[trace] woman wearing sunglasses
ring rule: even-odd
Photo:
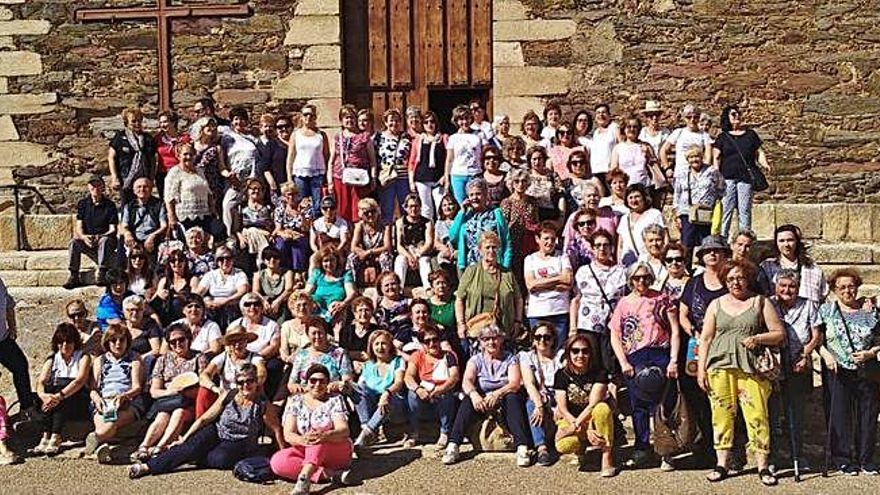
[[[601,477],[614,477],[617,473],[613,456],[614,429],[613,412],[609,404],[610,396],[608,392],[608,374],[602,365],[590,338],[583,334],[577,334],[568,338],[564,346],[564,352],[562,356],[562,367],[556,371],[553,381],[554,395],[557,409],[555,442],[556,450],[561,454],[578,454],[581,467],[585,464],[585,453],[588,446],[601,447]]]
[[[584,150],[577,142],[574,138],[574,131],[569,121],[564,121],[560,123],[555,131],[555,144],[548,149],[548,156],[549,164],[559,177],[563,181],[569,178],[570,174],[569,165],[570,156],[575,152],[583,152]]]
[[[411,355],[405,374],[405,381],[408,391],[409,421],[411,433],[418,431],[420,419],[429,414],[437,415],[439,421],[439,437],[436,445],[438,449],[446,448],[457,405],[456,388],[461,379],[459,363],[455,353],[442,349],[441,330],[429,325],[420,335],[421,348],[417,350]]]
[[[250,285],[244,272],[234,266],[233,252],[227,246],[219,246],[215,252],[217,268],[210,271],[201,278],[195,292],[204,298],[211,319],[223,328],[228,327],[231,322],[240,316],[239,302],[242,297],[250,291]]]
[[[497,148],[491,145],[483,146],[482,157],[484,170],[482,176],[486,183],[487,187],[488,201],[491,208],[498,207],[505,197],[509,196],[510,192],[507,187],[506,180],[506,172],[502,167],[502,158],[501,151]]]
[[[330,165],[327,172],[327,180],[328,194],[338,198],[339,216],[351,223],[357,222],[359,218],[358,207],[359,201],[368,194],[373,186],[369,180],[366,184],[347,184],[345,180],[345,169],[363,170],[367,177],[376,166],[376,153],[370,132],[362,132],[358,127],[358,111],[353,105],[347,104],[341,107],[338,115],[342,130],[334,135],[329,160]]]
[[[273,397],[280,382],[284,363],[279,359],[280,337],[280,327],[275,321],[265,315],[266,301],[263,297],[256,293],[249,293],[241,298],[240,306],[243,316],[231,323],[230,327],[243,326],[248,332],[256,335],[257,339],[247,345],[248,351],[258,354],[264,361],[267,372],[267,377],[264,390],[268,397]]]
[[[629,176],[629,185],[636,183],[644,185],[653,194],[653,185],[649,168],[657,159],[650,145],[638,139],[642,127],[640,119],[633,115],[626,119],[623,135],[624,140],[616,144],[611,153],[610,170],[621,169]]]
[[[75,299],[67,304],[65,308],[66,314],[69,321],[79,332],[83,346],[84,351],[91,356],[95,356],[100,355],[103,351],[100,344],[101,336],[101,332],[96,321],[89,318],[89,312],[84,302],[80,299]]]
[[[331,481],[341,484],[347,484],[352,460],[353,446],[349,436],[348,418],[343,399],[330,391],[331,374],[326,367],[320,364],[312,364],[304,373],[306,387],[304,393],[291,397],[284,412],[283,427],[284,436],[291,447],[276,452],[271,459],[271,467],[276,476],[289,480],[297,480],[292,493],[298,495],[309,494],[312,483]]]
[[[190,294],[184,299],[183,312],[184,317],[173,322],[186,325],[192,334],[190,348],[197,353],[203,353],[207,360],[223,352],[223,335],[218,324],[206,318],[205,304],[200,295]],[[167,352],[168,348],[166,343],[162,352]]]
[[[534,328],[532,349],[520,352],[518,357],[520,369],[527,396],[526,406],[533,442],[536,449],[536,463],[541,466],[550,466],[553,461],[553,443],[546,440],[553,430],[553,419],[556,401],[553,392],[554,379],[559,366],[556,356],[557,340],[558,336],[554,324],[546,321],[539,321]]]
[[[650,266],[644,262],[636,262],[628,271],[628,278],[632,292],[618,302],[609,322],[611,344],[629,388],[633,412],[633,423],[636,439],[631,464],[635,467],[643,467],[650,455],[650,420],[654,410],[663,398],[666,381],[676,379],[678,375],[676,360],[680,343],[679,334],[678,308],[667,295],[651,289],[655,276]],[[661,462],[661,470],[669,471],[674,469],[669,459],[664,458]]]
[[[260,384],[257,367],[251,364],[244,364],[234,372],[235,388],[225,392],[204,415],[196,419],[187,432],[171,445],[169,449],[144,463],[133,464],[128,471],[129,478],[134,479],[149,475],[156,475],[168,473],[185,464],[192,463],[201,468],[225,470],[231,469],[239,461],[257,453],[257,440],[263,428],[266,402],[261,396]]]
[[[394,260],[392,238],[393,224],[384,224],[381,218],[379,202],[372,198],[364,198],[359,201],[357,205],[359,217],[353,228],[350,251],[347,257],[346,269],[354,275],[357,286],[366,287],[375,284],[379,274],[393,269]]]
[[[171,253],[163,270],[164,274],[159,280],[154,296],[149,304],[159,318],[162,325],[166,326],[183,317],[184,302],[198,283],[198,279],[192,275],[187,258],[183,251],[178,250]]]
[[[687,268],[689,264],[688,251],[686,247],[678,242],[672,242],[667,245],[663,259],[668,275],[660,290],[668,295],[677,302],[680,298],[686,285],[690,278]]]
[[[126,271],[128,278],[128,285],[127,290],[148,300],[151,300],[156,290],[156,282],[153,270],[147,253],[141,245],[135,245],[129,252],[127,259],[127,267]]]
[[[252,286],[255,292],[266,298],[265,314],[281,325],[290,317],[286,303],[293,292],[294,276],[292,271],[283,269],[281,260],[282,256],[281,252],[274,247],[270,246],[262,251],[261,256],[265,267],[254,273]]]

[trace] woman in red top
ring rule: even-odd
[[[164,193],[164,180],[168,172],[179,163],[175,151],[177,144],[191,142],[191,136],[187,133],[180,133],[178,129],[178,115],[172,111],[163,111],[158,116],[159,131],[155,136],[155,141],[157,145],[157,160],[156,185],[157,189],[160,193]]]
[[[411,431],[418,431],[418,424],[420,417],[429,412],[434,412],[439,416],[440,430],[437,447],[441,449],[445,448],[448,441],[448,434],[454,421],[457,402],[456,391],[460,378],[459,365],[455,353],[441,349],[441,333],[435,326],[428,326],[419,337],[423,347],[411,355],[405,374],[405,381],[408,391],[409,416]]]
[[[353,224],[359,220],[358,205],[359,200],[367,196],[372,186],[372,176],[366,185],[346,184],[344,174],[345,168],[353,168],[362,170],[369,176],[376,164],[376,155],[370,132],[362,132],[358,126],[358,113],[353,105],[343,105],[339,112],[339,118],[343,129],[333,137],[330,159],[331,166],[327,170],[328,194],[337,197],[338,215]]]

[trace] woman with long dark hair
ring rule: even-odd
[[[808,254],[799,227],[787,223],[776,228],[774,235],[774,248],[776,256],[763,261],[760,266],[771,286],[775,286],[777,276],[782,269],[792,269],[799,273],[800,279],[799,296],[817,303],[822,303],[828,294],[829,289],[822,271],[814,262]]]

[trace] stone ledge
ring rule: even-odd
[[[300,0],[297,4],[295,10],[295,15],[300,16],[316,16],[339,15],[340,0]]]
[[[499,96],[544,96],[568,93],[571,76],[571,71],[567,68],[535,67],[499,67],[494,69],[494,93]]]
[[[56,93],[42,93],[40,94],[6,94],[0,95],[0,114],[10,114],[10,115],[46,113],[54,110],[54,104],[58,99]]]
[[[534,19],[528,20],[495,21],[493,25],[493,38],[494,42],[503,41],[542,41],[567,39],[576,33],[577,25],[573,20],[567,19],[554,20]]]
[[[493,63],[494,67],[522,67],[526,66],[523,54],[522,44],[518,42],[493,42]]]
[[[519,0],[493,0],[493,18],[496,22],[501,21],[511,21],[524,20],[528,19],[528,14],[526,6]]]
[[[0,21],[0,36],[27,35],[38,35],[47,34],[51,28],[51,24],[47,21],[43,20],[11,20],[7,21]]]
[[[27,142],[12,141],[4,143],[0,147],[0,168],[5,169],[12,169],[25,166],[44,166],[52,161],[46,146],[39,144]]]
[[[342,58],[341,47],[338,45],[314,45],[305,49],[302,62],[302,68],[305,70],[319,70],[323,69],[342,70]]]
[[[335,70],[318,70],[314,71],[301,71],[291,73],[276,82],[274,93],[275,99],[300,99],[323,98],[340,98],[342,94],[341,73]]]
[[[284,41],[285,45],[305,46],[335,44],[340,43],[340,18],[336,15],[315,15],[313,16],[295,16],[289,23],[289,28]]]
[[[43,69],[41,56],[37,53],[25,51],[11,51],[7,52],[0,52],[0,76],[11,76],[34,75],[42,73]]]

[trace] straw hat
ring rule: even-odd
[[[238,326],[228,330],[224,338],[224,345],[231,345],[239,341],[243,340],[247,343],[250,343],[258,339],[256,334],[247,331],[242,327]]]
[[[641,110],[641,113],[645,114],[654,113],[660,113],[663,111],[658,101],[652,100],[646,100],[644,109]]]

